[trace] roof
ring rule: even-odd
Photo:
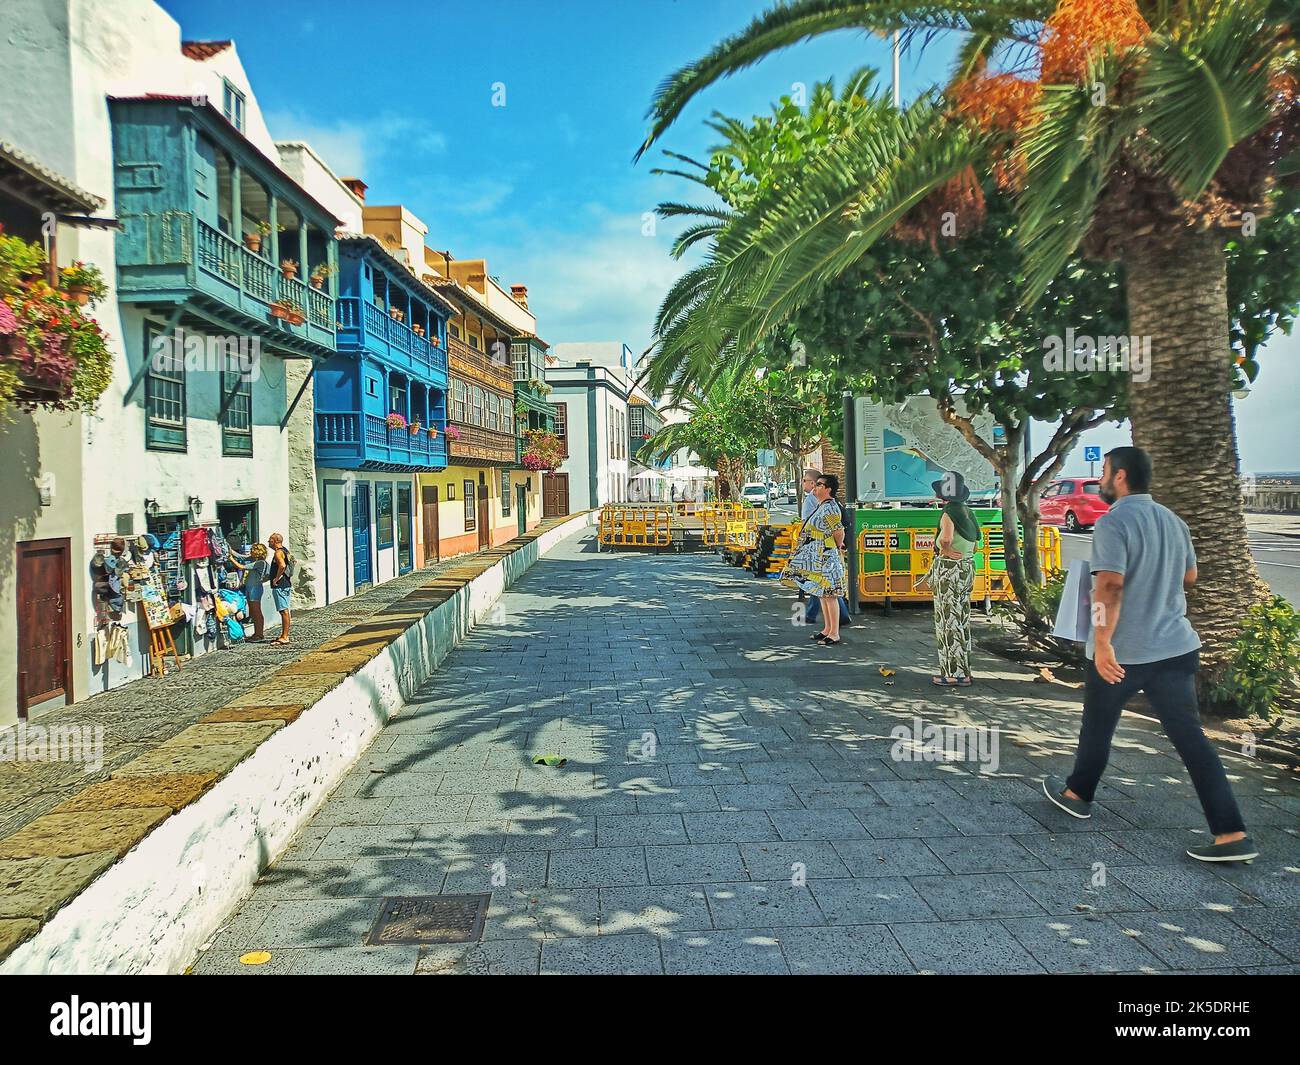
[[[184,55],[195,60],[204,61],[221,52],[231,47],[233,43],[230,39],[222,41],[182,41],[181,50]]]
[[[516,339],[534,340],[540,346],[545,349],[549,350],[550,346],[547,342],[535,334],[527,332],[522,332],[517,334]]]
[[[520,335],[519,330],[487,305],[485,301],[454,280],[434,273],[424,274],[425,283],[437,289],[446,290],[454,299],[468,306],[469,310],[480,317],[490,320],[494,326],[512,337]]]
[[[358,242],[370,245],[393,261],[400,271],[400,275],[414,286],[426,289],[430,297],[450,314],[456,313],[460,309],[428,283],[416,278],[407,268],[403,261],[377,237],[372,234],[337,230],[334,236],[342,243]]]
[[[65,211],[88,212],[102,208],[107,200],[79,187],[69,179],[46,166],[33,156],[7,141],[0,141],[0,179],[31,192],[35,185],[38,197],[50,205]]]

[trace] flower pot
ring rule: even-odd
[[[284,320],[289,320],[291,312],[287,308],[272,304],[270,310],[272,317]]]
[[[287,320],[291,323],[290,324],[295,326],[304,324],[305,320],[305,315],[299,312],[292,312]]]
[[[323,285],[323,278],[311,278],[311,288],[318,290],[322,289]]]
[[[291,280],[296,278],[298,268],[295,266],[288,266],[282,265],[281,269],[284,277]]]
[[[261,253],[262,237],[260,233],[249,233],[244,235],[243,239],[246,248],[256,254]]]
[[[411,434],[413,436],[417,435],[421,430],[421,426],[417,423],[411,423],[408,427]]]
[[[80,306],[84,306],[88,303],[91,293],[91,289],[87,286],[78,284],[68,285],[67,292]]]
[[[431,426],[427,428],[428,435],[432,438],[436,438],[438,434],[438,430],[435,426]]]

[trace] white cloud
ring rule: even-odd
[[[265,116],[268,127],[276,140],[301,140],[307,142],[335,173],[341,176],[365,176],[379,167],[381,160],[392,157],[429,157],[445,154],[447,147],[446,135],[425,123],[400,115],[383,115],[363,123],[344,120],[322,123],[300,113],[289,111],[272,111]]]

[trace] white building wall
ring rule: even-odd
[[[218,501],[258,499],[260,532],[288,531],[287,442],[278,425],[286,409],[283,362],[269,357],[254,388],[254,454],[251,459],[222,457],[216,414],[217,373],[198,369],[188,381],[189,443],[184,455],[146,451],[141,385],[125,397],[143,355],[143,316],[134,310],[118,311],[113,230],[59,228],[58,239],[60,264],[79,259],[100,267],[110,291],[93,313],[106,330],[115,359],[113,379],[93,415],[23,414],[2,433],[6,452],[13,456],[0,472],[0,672],[0,727],[15,721],[17,710],[16,615],[14,555],[16,541],[64,537],[70,539],[72,579],[72,684],[76,699],[139,673],[144,664],[138,654],[132,668],[91,669],[94,619],[89,599],[88,567],[94,534],[114,531],[118,515],[130,515],[135,534],[145,531],[144,500],[155,498],[164,512],[185,510],[190,495],[204,500],[200,520],[215,520]],[[102,214],[114,215],[112,150],[107,96],[151,93],[206,96],[220,109],[224,76],[245,94],[245,135],[277,167],[280,159],[234,45],[202,63],[183,56],[179,24],[151,0],[2,0],[0,41],[0,136],[107,202]],[[41,483],[55,487],[51,506],[40,505]]]

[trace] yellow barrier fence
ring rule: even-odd
[[[858,536],[860,601],[907,602],[931,602],[934,594],[928,581],[923,581],[930,568],[934,553],[934,532],[930,530],[865,529]],[[986,612],[994,601],[1007,601],[1015,598],[1005,564],[1003,532],[1000,526],[984,526],[981,531],[981,544],[976,553],[975,577],[971,595],[972,602],[983,602]],[[1040,564],[1045,577],[1061,571],[1060,534],[1054,527],[1040,526],[1037,545]]]
[[[602,546],[646,548],[659,548],[669,546],[672,541],[670,513],[667,509],[651,507],[624,507],[606,505],[600,511],[599,541]]]

